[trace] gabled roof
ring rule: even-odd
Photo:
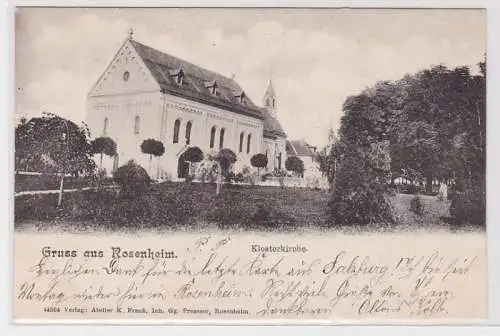
[[[243,90],[234,80],[175,57],[140,43],[134,40],[129,40],[149,70],[164,92],[231,111],[260,119],[264,119],[261,109],[257,106],[245,95],[244,103],[241,102],[237,94],[238,92],[240,97]],[[213,82],[217,83],[217,93],[214,95],[205,84]],[[178,76],[181,70],[183,74],[182,84],[177,83],[174,76]]]
[[[294,156],[313,156],[315,155],[315,151],[313,146],[309,145],[305,140],[293,140],[291,141],[287,141],[286,145],[287,155]]]
[[[261,112],[263,115],[265,119],[264,120],[264,137],[271,138],[275,138],[278,136],[285,137],[287,136],[280,123],[276,118],[272,117],[268,110],[265,108],[260,108]]]

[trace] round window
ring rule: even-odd
[[[125,71],[123,75],[123,79],[124,81],[128,81],[130,75],[128,71]]]

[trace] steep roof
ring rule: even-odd
[[[130,40],[131,45],[134,47],[158,83],[163,91],[174,95],[193,100],[238,113],[260,119],[264,119],[261,109],[253,103],[249,97],[245,95],[243,90],[234,80],[175,57],[145,45],[134,40]],[[177,83],[174,76],[178,74],[182,70],[183,76],[182,84]],[[216,82],[217,90],[217,95],[211,93],[210,89]],[[241,95],[244,94],[244,103],[241,102]]]
[[[287,151],[287,155],[296,156],[314,156],[315,154],[314,147],[310,145],[304,140],[293,140],[291,141],[287,141],[286,147]]]
[[[261,112],[263,115],[265,119],[264,120],[264,137],[273,138],[277,136],[285,137],[287,136],[280,123],[276,118],[272,117],[268,110],[265,108],[260,108]]]

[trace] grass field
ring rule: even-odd
[[[82,191],[64,195],[63,206],[57,209],[57,195],[24,195],[15,198],[15,223],[17,229],[35,228],[41,230],[57,228],[67,230],[85,231],[102,230],[108,231],[127,230],[201,230],[212,228],[238,230],[266,230],[293,231],[313,228],[321,230],[332,226],[326,213],[329,196],[327,191],[307,189],[232,185],[224,185],[219,195],[215,195],[215,185],[194,183],[163,183],[152,187],[151,191],[144,196],[133,198],[118,197],[114,191]],[[439,201],[433,196],[421,196],[424,204],[424,213],[420,216],[409,211],[412,195],[397,194],[393,201],[395,211],[399,220],[397,226],[364,228],[363,230],[378,230],[458,229],[444,220],[449,216],[449,201]],[[354,223],[351,227],[342,230],[359,230]]]

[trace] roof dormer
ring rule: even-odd
[[[217,82],[214,80],[210,81],[205,82],[205,87],[209,90],[211,94],[217,96],[219,95],[218,86]]]
[[[181,85],[183,84],[184,76],[185,76],[184,71],[181,66],[180,68],[169,70],[169,75],[174,79],[177,84]]]
[[[246,105],[246,95],[243,90],[242,92],[241,90],[239,91],[234,92],[234,96],[240,104]]]

